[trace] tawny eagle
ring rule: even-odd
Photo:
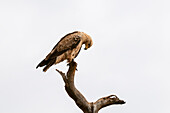
[[[69,64],[74,58],[76,58],[79,53],[81,48],[84,43],[85,45],[85,50],[86,50],[91,47],[93,43],[91,37],[85,33],[83,32],[76,31],[71,33],[70,33],[66,35],[62,38],[61,39],[54,47],[50,53],[46,56],[46,58],[39,63],[36,68],[45,66],[43,70],[45,73],[53,64],[57,64],[65,60],[67,60]]]

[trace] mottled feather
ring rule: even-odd
[[[39,63],[36,68],[45,66],[43,70],[45,72],[54,64],[56,64],[65,60],[68,60],[66,61],[70,62],[75,58],[76,58],[79,53],[83,43],[84,45],[85,43],[85,49],[87,49],[91,47],[93,43],[92,44],[92,40],[90,36],[82,32],[76,31],[71,33],[70,33],[66,35],[62,38],[60,40],[54,47],[50,53],[46,56],[46,58]]]
[[[54,59],[53,58],[58,56],[62,54],[68,50],[75,48],[80,42],[80,37],[76,35],[69,36],[68,34],[68,38],[65,38],[60,41],[60,44],[59,42],[55,48],[53,48],[53,49],[46,58],[46,60],[50,59]]]

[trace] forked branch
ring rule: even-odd
[[[59,72],[62,77],[65,84],[65,89],[68,94],[75,102],[78,107],[85,113],[98,113],[99,110],[104,107],[115,104],[125,104],[125,102],[124,101],[119,99],[116,95],[112,95],[98,99],[96,102],[88,102],[84,96],[77,90],[74,84],[74,78],[77,65],[77,63],[73,61],[69,64],[69,68],[67,74],[66,74],[62,72],[57,69],[55,70]]]

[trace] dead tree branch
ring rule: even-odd
[[[69,64],[69,68],[67,74],[66,74],[62,72],[57,69],[56,69],[62,77],[65,84],[65,89],[68,94],[75,102],[78,107],[85,113],[98,113],[98,112],[100,109],[110,105],[117,104],[125,104],[125,102],[124,101],[119,99],[116,95],[112,95],[98,99],[96,102],[88,102],[84,96],[77,90],[74,84],[75,70],[76,72],[77,63],[73,61]]]

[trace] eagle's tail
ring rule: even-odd
[[[46,60],[45,59],[38,64],[36,68],[45,66],[43,70],[45,72],[55,63],[56,59],[56,58],[52,59]]]
[[[49,61],[44,59],[45,60],[43,60],[37,65],[36,70],[38,67],[42,67],[46,65],[46,63],[47,65]]]
[[[55,59],[50,59],[48,63],[44,68],[43,71],[45,72],[55,63],[56,59],[54,58]]]

